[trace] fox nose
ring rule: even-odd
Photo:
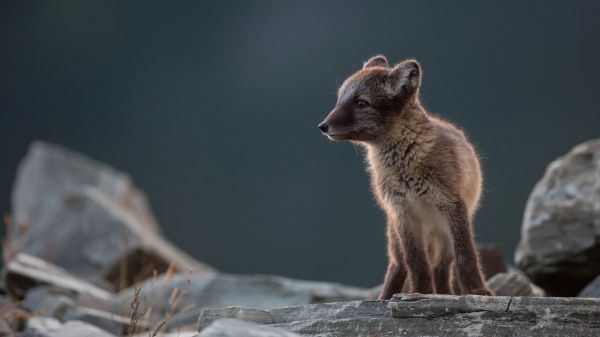
[[[319,124],[318,127],[323,133],[327,133],[328,129],[328,125],[325,123],[323,122]]]

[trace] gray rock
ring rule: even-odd
[[[163,238],[142,194],[133,185],[128,176],[90,159],[57,146],[37,142],[33,144],[28,154],[19,167],[13,193],[13,228],[8,232],[11,250],[49,259],[56,265],[66,268],[72,273],[98,285],[104,285],[107,279],[113,287],[122,288],[151,276],[154,269],[165,272],[171,264],[177,270],[186,272],[191,269],[196,273],[213,273],[212,268],[191,258]],[[27,224],[25,230],[18,229],[22,223]]]
[[[100,328],[105,331],[115,335],[121,335],[126,332],[130,325],[131,321],[129,317],[125,317],[114,313],[76,305],[68,309],[64,316],[64,321],[79,321],[87,323]],[[137,325],[142,328],[148,328],[143,322]]]
[[[23,333],[32,334],[36,334],[45,335],[45,333],[49,331],[53,331],[57,330],[61,328],[63,324],[58,320],[54,318],[41,316],[33,316],[28,319]]]
[[[114,306],[111,308],[107,302],[96,299],[92,303],[88,293],[82,301],[79,295],[74,292],[46,286],[41,286],[28,291],[23,302],[23,306],[28,310],[39,316],[49,317],[61,321],[80,321],[91,324],[115,335],[120,335],[128,329],[131,321],[129,317],[120,316],[119,312],[120,308]],[[142,327],[146,328],[148,327],[142,323],[137,324]],[[110,305],[114,305],[114,301],[111,301]],[[90,303],[96,307],[89,307]]]
[[[249,337],[302,337],[299,335],[280,328],[266,326],[262,326],[238,320],[224,319],[214,322],[203,330],[199,335],[199,337],[242,337],[240,336]]]
[[[29,315],[18,303],[14,303],[7,298],[0,294],[0,336],[10,336],[21,330],[25,321],[25,317]]]
[[[493,291],[496,296],[543,296],[545,295],[542,289],[532,284],[528,278],[521,272],[511,270],[511,271],[494,275],[493,277],[486,281],[486,285]]]
[[[76,321],[69,321],[63,324],[54,319],[46,317],[30,317],[28,321],[26,328],[24,332],[24,336],[49,337],[113,337],[115,336],[99,328],[84,322]]]
[[[591,298],[600,298],[600,275],[599,275],[578,294],[578,297]]]
[[[55,289],[45,286],[40,286],[30,290],[27,292],[23,301],[23,306],[28,310],[38,315],[55,318],[62,321],[69,308],[75,306],[75,295],[62,289]]]
[[[90,283],[77,278],[62,268],[46,262],[36,257],[23,253],[19,253],[5,266],[2,272],[6,289],[13,297],[20,299],[24,297],[27,291],[41,285],[49,285],[55,288],[78,294],[87,294],[98,300],[107,301],[111,301],[113,296],[111,293]]]
[[[263,275],[230,275],[226,274],[198,275],[173,274],[160,276],[155,280],[149,280],[140,285],[141,289],[140,296],[143,306],[140,310],[145,313],[148,308],[152,308],[152,323],[156,322],[166,317],[170,317],[167,327],[188,325],[196,322],[201,309],[231,306],[243,306],[261,309],[269,309],[286,306],[349,300],[354,299],[363,299],[368,295],[368,290],[330,283],[295,280],[282,277]],[[134,297],[135,289],[130,288],[119,295],[122,312],[129,313],[129,305]]]
[[[39,141],[35,141],[31,145],[26,156],[19,165],[12,194],[13,218],[15,225],[24,224],[31,233],[35,233],[39,228],[48,226],[47,221],[48,217],[62,201],[64,197],[70,190],[80,187],[95,187],[105,196],[137,219],[147,231],[160,232],[159,227],[148,205],[146,196],[133,185],[130,177],[126,174],[78,153],[69,150],[60,146]],[[7,233],[9,241],[20,244],[27,245],[36,238],[26,231],[21,236],[17,225]]]
[[[531,297],[489,297],[470,295],[462,296],[414,294],[410,295],[396,295],[391,301],[357,301],[308,305],[251,312],[257,309],[234,308],[206,309],[199,316],[199,328],[202,337],[202,331],[214,321],[225,318],[243,320],[247,318],[255,323],[279,328],[302,335],[320,337],[387,336],[442,336],[446,337],[463,336],[528,336],[532,337],[545,336],[600,336],[600,300],[590,299],[549,298]]]
[[[574,296],[600,273],[600,140],[592,140],[577,146],[567,154],[557,159],[549,165],[542,180],[537,183],[528,200],[523,222],[521,240],[515,255],[515,261],[534,283],[542,287],[551,295]]]

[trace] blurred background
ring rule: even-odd
[[[332,143],[319,134],[316,125],[334,105],[337,86],[370,56],[383,52],[392,63],[413,56],[424,66],[422,101],[429,110],[462,125],[479,150],[485,171],[485,194],[475,225],[478,242],[500,242],[510,259],[518,238],[526,198],[548,163],[580,142],[600,136],[600,19],[600,3],[592,1],[465,2],[403,1],[228,1],[196,2],[136,1],[18,1],[0,3],[0,152],[0,211],[10,212],[10,191],[17,165],[34,138],[62,144],[127,172],[146,193],[167,237],[193,256],[228,273],[265,273],[370,286],[380,283],[386,266],[384,220],[370,193],[361,150],[348,143]]]

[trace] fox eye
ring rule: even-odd
[[[364,108],[368,106],[369,104],[364,100],[360,99],[356,101],[355,106],[358,108]]]

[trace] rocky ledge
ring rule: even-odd
[[[516,253],[516,268],[506,263],[501,247],[494,245],[478,245],[487,285],[497,297],[401,294],[388,301],[374,301],[380,287],[364,289],[340,284],[292,279],[273,275],[235,275],[221,273],[211,266],[188,255],[164,237],[143,193],[127,174],[57,145],[35,142],[19,167],[12,197],[12,216],[5,217],[6,233],[3,248],[4,267],[0,276],[0,336],[34,337],[69,337],[73,336],[108,337],[123,336],[134,337],[260,337],[447,336],[600,336],[600,139],[582,144],[550,165],[544,177],[536,186],[529,200],[523,223],[521,242]],[[542,297],[549,296],[574,296],[578,294],[579,298]]]
[[[304,336],[323,337],[394,336],[531,336],[600,336],[600,299],[541,297],[511,297],[507,296],[489,297],[471,295],[463,296],[409,294],[399,294],[389,301],[356,301],[298,306],[267,310],[233,307],[203,310],[198,321],[200,336],[207,337],[245,336],[250,337]]]

